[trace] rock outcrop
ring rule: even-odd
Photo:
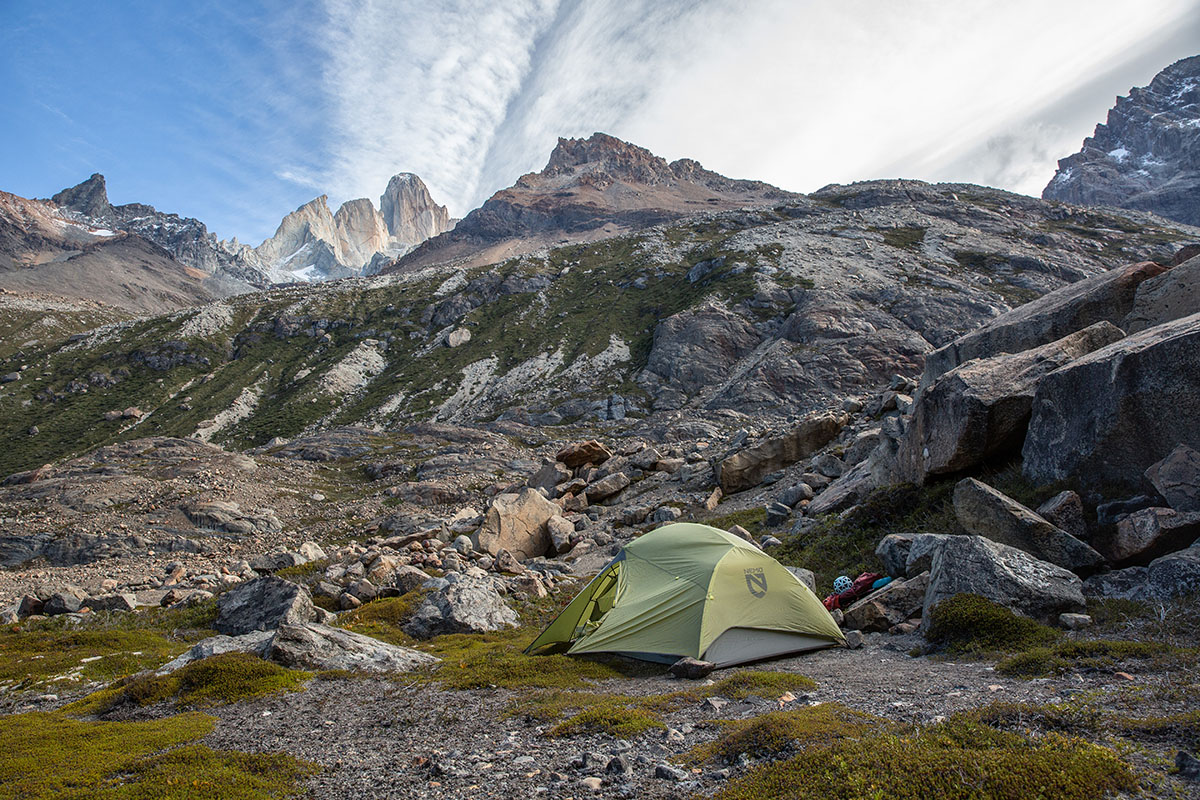
[[[1195,391],[1200,368],[1200,312],[1135,334],[1081,358],[1041,379],[1034,401],[1032,415],[1023,450],[1023,471],[1028,478],[1042,485],[1072,477],[1086,487],[1123,486],[1136,491],[1146,469],[1169,455],[1180,443],[1200,449],[1200,392]]]
[[[1148,211],[1192,225],[1200,225],[1200,55],[1180,60],[1159,72],[1147,87],[1132,88],[1127,97],[1119,97],[1106,119],[1084,143],[1080,152],[1058,161],[1058,171],[1042,193],[1043,198],[1082,205],[1115,206]]]
[[[274,577],[263,577],[242,584],[221,595],[218,604],[218,617],[213,627],[222,634],[236,636],[256,631],[274,630],[283,625],[301,625],[310,621],[315,614],[311,597],[306,589],[288,581]]]
[[[423,639],[442,634],[459,633],[484,633],[518,625],[518,617],[488,581],[476,579],[461,579],[430,592],[404,627],[405,631],[416,638]]]
[[[898,460],[907,480],[922,484],[928,476],[954,474],[1019,452],[1023,443],[1037,384],[1045,375],[1079,357],[1122,338],[1125,333],[1108,321],[1102,321],[1051,343],[1018,353],[1000,355],[968,361],[941,376],[920,394]]]
[[[721,462],[719,478],[722,490],[727,494],[747,489],[756,485],[768,474],[798,461],[816,452],[834,438],[846,424],[848,418],[843,414],[823,414],[808,417],[797,426],[783,435],[766,439],[751,447],[728,457]]]
[[[389,237],[412,247],[452,229],[453,224],[446,208],[434,202],[425,184],[417,175],[410,173],[399,173],[391,178],[380,200],[380,214]]]
[[[517,493],[498,495],[486,513],[483,524],[477,533],[475,545],[484,551],[494,556],[504,549],[521,560],[545,555],[552,545],[546,523],[563,510],[533,489],[527,488]]]

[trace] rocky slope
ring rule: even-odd
[[[324,195],[314,199],[286,216],[273,236],[253,250],[253,254],[277,282],[323,280],[346,277],[373,270],[373,265],[406,252],[427,239],[450,229],[453,224],[444,206],[436,205],[420,177],[402,172],[392,178],[380,200],[379,210],[366,197],[348,201],[331,214]]]
[[[1090,206],[1115,206],[1144,210],[1193,225],[1200,224],[1200,55],[1178,61],[1160,72],[1147,87],[1133,88],[1127,97],[1118,97],[1104,124],[1098,124],[1092,137],[1086,139],[1080,152],[1059,161],[1058,171],[1043,192],[1043,198]]]
[[[730,179],[707,170],[691,159],[668,162],[645,149],[597,132],[587,139],[560,139],[543,171],[522,176],[513,186],[498,192],[469,214],[452,231],[431,240],[383,271],[403,271],[434,263],[460,260],[467,266],[489,263],[558,243],[589,241],[704,212],[774,203],[794,195],[761,182]]]
[[[252,446],[337,424],[367,424],[390,428],[421,420],[513,420],[539,425],[664,414],[721,411],[733,426],[745,413],[785,420],[885,385],[895,373],[919,374],[927,353],[1010,307],[1067,283],[1131,261],[1166,258],[1195,231],[1133,214],[1074,212],[1033,199],[969,186],[879,182],[829,189],[758,210],[725,212],[586,245],[557,248],[483,268],[447,267],[234,297],[196,310],[103,328],[63,347],[29,348],[0,366],[20,376],[0,391],[2,470],[28,468],[96,445],[143,435],[201,436],[213,441]],[[133,406],[143,412],[135,422],[103,415]]]

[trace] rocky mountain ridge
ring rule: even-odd
[[[521,176],[513,186],[496,193],[444,235],[436,237],[382,270],[386,272],[404,271],[440,262],[461,261],[464,267],[500,260],[551,245],[593,240],[705,212],[770,204],[796,195],[761,182],[730,179],[708,170],[689,158],[669,163],[648,150],[599,132],[586,139],[559,139],[543,171]]]
[[[1097,126],[1093,135],[1085,140],[1081,151],[1059,161],[1058,171],[1042,193],[1046,199],[1091,206],[1113,206],[1150,211],[1190,225],[1200,224],[1200,55],[1178,61],[1161,71],[1147,87],[1134,87],[1126,97],[1118,97],[1105,122]]]

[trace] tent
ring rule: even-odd
[[[624,547],[524,652],[619,653],[646,660],[669,662],[688,656],[727,666],[844,643],[843,634],[819,599],[786,568],[751,544],[724,531],[700,524],[676,523],[649,532]]]

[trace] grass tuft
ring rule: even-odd
[[[825,703],[788,711],[777,711],[746,719],[720,721],[722,732],[719,738],[693,748],[684,758],[686,763],[699,764],[714,760],[733,765],[743,754],[755,759],[773,758],[814,745],[824,745],[839,739],[860,737],[875,726],[885,722],[881,718],[849,709],[839,703]]]
[[[992,601],[974,594],[958,594],[939,603],[930,610],[930,626],[926,637],[931,643],[943,647],[951,654],[981,655],[1040,647],[1054,642],[1061,638],[1061,633],[1046,625],[1019,615]]]

